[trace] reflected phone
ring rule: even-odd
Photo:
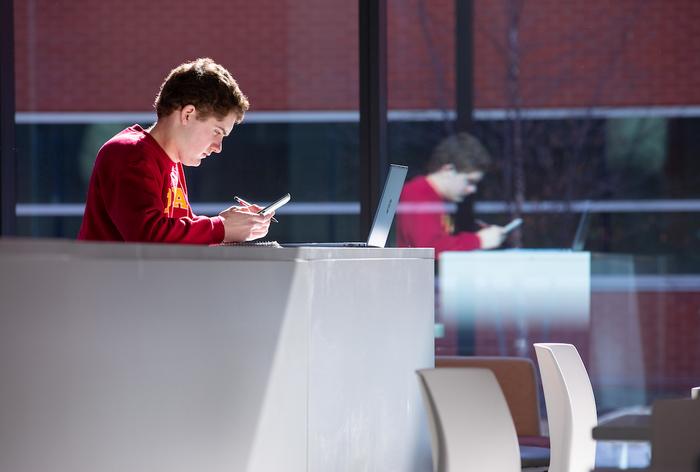
[[[522,220],[521,218],[516,218],[503,227],[504,234],[508,234],[509,233],[521,225],[523,221]]]
[[[264,208],[257,213],[259,214],[266,215],[276,210],[280,207],[287,203],[291,198],[290,194],[287,193]]]

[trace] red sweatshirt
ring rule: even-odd
[[[402,191],[397,216],[397,245],[401,247],[431,247],[435,249],[436,260],[442,251],[453,250],[473,250],[480,249],[480,241],[476,233],[464,232],[453,234],[454,226],[451,215],[447,213],[445,203],[429,183],[425,176],[419,176],[406,183]]]
[[[163,242],[198,244],[215,244],[223,241],[225,232],[222,218],[217,217],[194,216],[188,201],[186,183],[181,163],[174,163],[153,137],[137,124],[119,133],[104,144],[98,153],[89,185],[86,205],[82,223],[78,236],[79,240]]]

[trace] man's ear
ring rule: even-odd
[[[190,121],[195,119],[196,107],[195,109],[194,105],[189,104],[182,107],[180,111],[180,120],[182,125],[186,125]]]

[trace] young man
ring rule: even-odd
[[[250,104],[229,72],[209,58],[201,58],[192,62],[184,63],[172,70],[163,83],[155,101],[158,122],[146,130],[136,124],[119,133],[104,144],[98,153],[89,185],[86,206],[78,240],[161,242],[197,244],[215,244],[223,242],[240,242],[260,238],[267,234],[272,215],[257,215],[258,206],[230,207],[214,217],[195,216],[189,204],[183,166],[197,166],[212,153],[220,153],[222,141],[242,119]]]
[[[415,177],[405,185],[400,198],[401,205],[397,217],[397,244],[402,247],[431,247],[435,249],[435,257],[445,250],[464,250],[489,249],[499,247],[505,238],[503,228],[499,226],[486,226],[476,232],[454,232],[454,223],[446,208],[446,202],[459,203],[467,196],[475,192],[490,162],[490,157],[484,147],[472,136],[466,133],[460,133],[445,139],[435,148],[427,165],[427,175]]]

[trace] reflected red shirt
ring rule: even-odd
[[[460,232],[454,235],[454,226],[452,218],[447,209],[447,205],[429,183],[425,176],[419,176],[406,183],[401,194],[399,207],[397,213],[397,245],[401,247],[427,247],[434,248],[436,260],[442,251],[471,250],[480,249],[480,241],[476,233],[466,232]]]

